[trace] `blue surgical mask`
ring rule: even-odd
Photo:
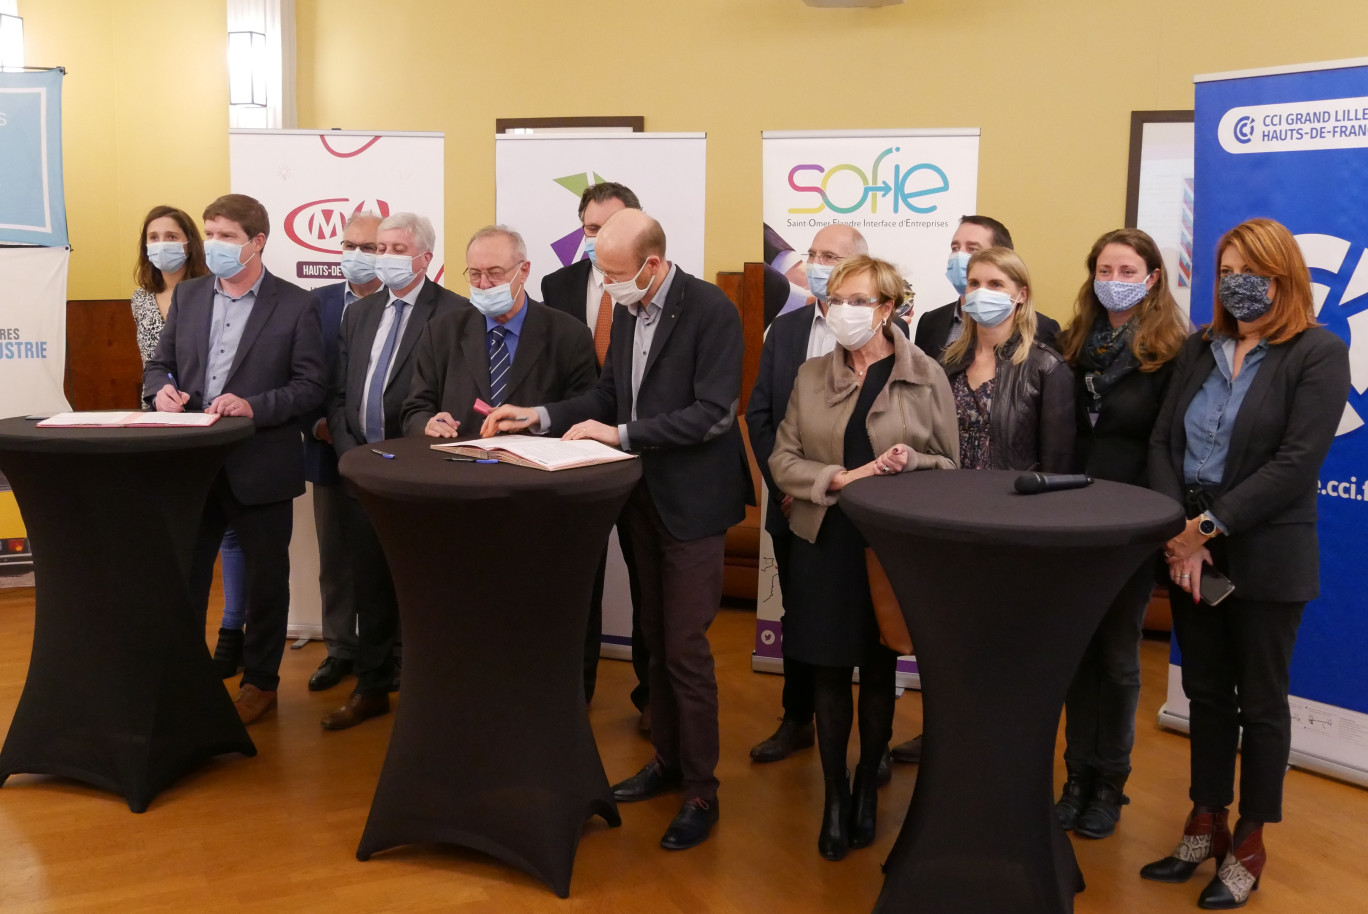
[[[378,254],[375,259],[375,272],[386,288],[397,291],[410,285],[418,275],[413,266],[414,255],[404,254]]]
[[[187,259],[186,243],[181,242],[146,242],[146,252],[149,260],[153,266],[165,273],[173,273],[179,270],[185,263]]]
[[[584,243],[584,256],[595,266],[597,266],[597,262],[595,250],[595,237],[586,237]]]
[[[245,244],[235,244],[217,239],[212,239],[205,242],[204,246],[207,265],[210,271],[221,279],[231,279],[239,274],[247,267],[241,260],[241,252]],[[256,256],[255,251],[252,256]]]
[[[1244,273],[1231,273],[1220,277],[1218,288],[1218,296],[1223,309],[1238,321],[1251,322],[1263,317],[1272,306],[1272,302],[1268,297],[1271,281],[1270,277]]]
[[[823,301],[827,298],[827,291],[828,281],[834,266],[815,263],[808,263],[805,268],[809,290],[814,297]]]
[[[344,251],[340,263],[341,270],[346,280],[354,285],[364,285],[376,279],[376,255],[357,249]]]
[[[1011,315],[1016,303],[1009,294],[1000,291],[980,288],[968,293],[965,297],[963,312],[981,325],[987,327],[996,327]]]
[[[959,251],[950,253],[945,274],[947,279],[959,295],[963,296],[967,287],[967,266],[971,256],[969,252]]]
[[[515,302],[509,282],[487,289],[483,289],[472,286],[470,290],[470,301],[484,316],[491,318],[497,318],[509,312],[512,308]]]
[[[1149,291],[1143,278],[1140,282],[1113,280],[1106,281],[1094,280],[1093,286],[1096,297],[1106,310],[1116,313],[1128,311],[1143,301]]]

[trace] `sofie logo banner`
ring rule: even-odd
[[[230,131],[231,190],[258,198],[267,209],[271,222],[271,233],[262,260],[273,273],[307,288],[343,281],[340,270],[341,244],[345,222],[354,213],[368,210],[383,217],[399,212],[414,212],[431,220],[438,236],[429,276],[440,283],[444,269],[444,143],[443,134],[237,129]]]
[[[958,297],[944,275],[950,240],[961,216],[976,212],[979,130],[975,128],[920,130],[829,132],[764,132],[763,137],[763,222],[799,255],[804,255],[818,230],[837,222],[853,226],[863,234],[873,255],[895,263],[916,292],[915,310],[920,314]]]

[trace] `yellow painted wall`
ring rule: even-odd
[[[67,211],[72,253],[68,292],[70,299],[128,298],[134,287],[132,276],[142,219],[152,206],[163,203],[181,207],[197,219],[204,206],[228,188],[227,126],[226,9],[219,0],[22,0],[18,10],[24,19],[27,63],[37,66],[64,65],[68,71],[63,88],[63,150]]]
[[[879,10],[817,10],[793,0],[297,0],[299,126],[442,131],[447,135],[446,218],[449,257],[459,260],[462,238],[494,217],[492,134],[496,117],[644,114],[648,130],[709,133],[707,273],[760,257],[760,130],[981,126],[980,210],[1007,221],[1034,273],[1041,307],[1062,316],[1083,277],[1081,262],[1095,236],[1122,223],[1130,110],[1192,107],[1192,74],[1365,55],[1368,5],[1361,0],[1306,0],[1297,4],[1194,0],[918,0]],[[74,243],[71,295],[75,298],[127,295],[131,250],[143,211],[162,198],[194,210],[222,191],[227,181],[223,3],[208,0],[21,0],[31,62],[69,65],[65,119],[68,203]]]

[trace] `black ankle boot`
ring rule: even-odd
[[[1141,878],[1168,883],[1185,883],[1203,861],[1215,858],[1219,870],[1222,860],[1232,847],[1232,840],[1228,824],[1228,811],[1224,809],[1211,809],[1195,806],[1188,816],[1180,843],[1170,855],[1143,867],[1140,872]]]
[[[845,774],[839,778],[825,780],[825,809],[818,844],[819,852],[825,859],[835,861],[843,859],[850,845],[847,827],[851,803],[851,795],[849,783]]]
[[[1087,766],[1077,766],[1066,763],[1068,774],[1060,799],[1055,803],[1055,814],[1062,828],[1067,831],[1073,829],[1091,797],[1096,777],[1095,771]]]
[[[850,813],[849,838],[849,847],[857,849],[866,847],[873,843],[875,837],[877,810],[877,772],[859,764],[856,769],[852,790],[852,797]]]
[[[1123,790],[1129,772],[1122,774],[1099,774],[1090,798],[1075,824],[1074,833],[1085,838],[1099,839],[1107,837],[1113,833],[1121,815],[1121,807],[1130,803],[1129,798],[1124,795]]]
[[[244,633],[239,629],[226,629],[220,628],[218,638],[213,657],[213,661],[216,672],[221,679],[227,679],[236,675],[242,667],[243,657]]]

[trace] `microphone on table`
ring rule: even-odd
[[[1086,487],[1094,482],[1091,476],[1080,474],[1027,473],[1023,473],[1015,479],[1015,490],[1022,494],[1034,494]]]

